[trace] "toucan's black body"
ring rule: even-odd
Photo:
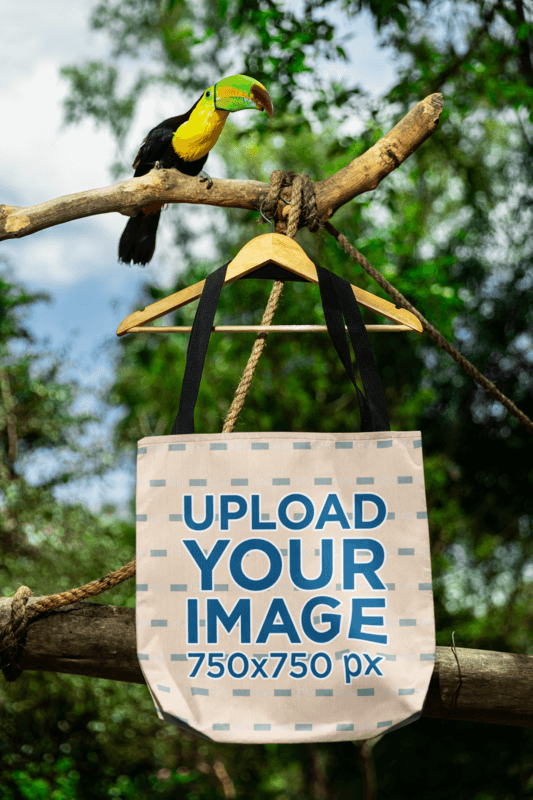
[[[186,161],[178,156],[172,146],[172,138],[175,131],[188,120],[197,103],[195,103],[187,113],[164,120],[149,132],[140,148],[133,164],[135,177],[146,175],[158,161],[162,168],[175,168],[186,175],[195,176],[201,172],[209,154],[195,161]],[[151,259],[155,250],[156,236],[162,205],[154,204],[145,207],[129,220],[120,239],[119,248],[119,260],[128,264],[134,262],[145,266]]]

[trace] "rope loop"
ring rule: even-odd
[[[17,663],[22,646],[24,645],[29,621],[29,616],[26,605],[33,592],[26,586],[21,586],[16,592],[12,600],[10,621],[0,630],[0,666],[7,682],[14,682],[23,671]]]
[[[276,219],[276,232],[285,234],[293,238],[299,229],[306,227],[312,232],[318,231],[322,227],[323,222],[318,215],[314,185],[310,177],[306,174],[298,174],[293,171],[283,172],[275,169],[270,175],[271,187],[262,205],[264,215],[272,220]],[[288,220],[282,218],[282,211],[279,207],[280,201],[285,199],[281,196],[286,188],[291,188],[290,212]]]
[[[270,176],[271,187],[266,198],[263,203],[263,209],[265,216],[273,219],[277,217],[278,206],[284,188],[291,186],[296,173],[292,171],[285,173],[279,170],[274,170]]]

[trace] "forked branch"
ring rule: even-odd
[[[24,207],[0,205],[0,240],[25,237],[41,230],[73,220],[116,211],[131,217],[140,207],[154,203],[186,203],[259,210],[270,189],[270,185],[259,181],[225,180],[214,180],[211,189],[206,189],[206,184],[172,169],[153,170],[145,176],[129,179],[110,186],[86,191],[53,199],[34,206]],[[402,164],[436,129],[443,106],[442,94],[431,94],[413,107],[407,115],[372,147],[334,175],[315,184],[318,215],[325,221],[330,218],[338,208],[359,195],[376,188],[381,180]]]

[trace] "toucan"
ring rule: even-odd
[[[202,170],[208,155],[220,136],[229,113],[244,109],[264,110],[271,118],[274,112],[271,98],[265,87],[254,79],[244,75],[235,75],[223,79],[207,89],[186,113],[165,120],[151,130],[144,140],[133,163],[134,177],[142,176],[154,168],[174,168],[189,176],[201,175],[200,180],[208,181],[208,189],[212,183],[211,178]],[[162,204],[151,204],[144,207],[128,221],[120,240],[118,252],[119,260],[127,264],[134,263],[144,265],[150,262],[155,249],[156,235]]]

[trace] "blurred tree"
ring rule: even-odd
[[[58,501],[54,490],[72,481],[100,474],[110,469],[109,453],[79,443],[90,423],[96,421],[96,416],[72,410],[81,391],[75,382],[60,379],[61,361],[58,355],[46,351],[42,343],[36,342],[23,324],[23,313],[33,304],[50,298],[43,294],[28,294],[4,265],[0,279],[0,545],[3,594],[11,594],[22,584],[28,583],[35,594],[45,594],[72,587],[71,581],[84,580],[88,568],[105,570],[110,557],[123,558],[130,550],[135,537],[131,525],[117,522],[107,510],[97,517],[81,505],[67,505]],[[106,540],[111,549],[106,551]]]

